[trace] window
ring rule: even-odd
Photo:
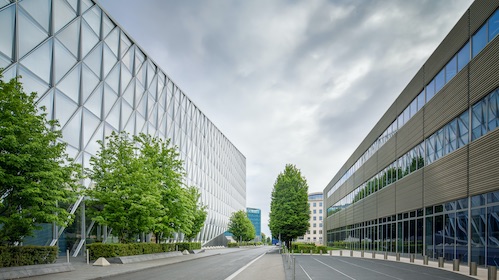
[[[470,52],[469,50],[470,44],[468,41],[459,52],[457,56],[458,58],[458,71],[460,71],[469,63],[470,57]]]
[[[323,226],[322,222],[321,224],[320,222],[319,227],[322,228]]]
[[[316,202],[314,202],[313,205],[313,207],[316,207]]]
[[[457,56],[454,56],[448,63],[445,68],[446,76],[446,82],[449,82],[457,73]]]
[[[313,214],[316,214],[316,209],[314,209],[313,212]],[[314,216],[314,218],[315,218],[315,217]]]
[[[323,205],[323,203],[321,202],[319,202],[319,206],[322,207]],[[321,209],[321,211],[322,211],[322,210]]]
[[[469,142],[469,138],[468,136],[469,132],[469,128],[468,121],[469,112],[468,110],[464,112],[458,117],[458,144],[458,148],[461,147],[465,146]]]
[[[499,10],[497,10],[491,17],[488,22],[488,40],[489,42],[494,39],[494,38],[498,33],[499,35]]]
[[[313,234],[316,234],[316,230],[313,230]]]
[[[316,223],[313,223],[313,226],[314,228],[317,227]]]
[[[488,116],[487,120],[488,126],[488,131],[490,131],[494,129],[499,126],[499,90],[496,90],[489,95],[487,99],[488,106]]]
[[[434,160],[435,154],[435,134],[431,135],[426,141],[426,160],[427,164],[431,164]]]
[[[322,234],[324,232],[321,230],[319,230],[319,234]]]
[[[316,220],[316,216],[313,216],[313,220],[315,221]]]
[[[471,121],[472,129],[472,140],[474,140],[480,137],[486,133],[487,132],[485,118],[486,120],[485,114],[486,116],[486,103],[484,99],[476,104],[472,107],[472,117]]]
[[[426,102],[428,102],[435,94],[435,80],[432,80],[426,87]]]
[[[474,57],[484,48],[487,43],[487,25],[485,24],[473,35],[472,40],[472,57]]]
[[[425,105],[425,91],[423,90],[417,97],[417,109],[418,111],[422,109],[421,108]]]
[[[448,154],[456,150],[457,146],[457,119],[453,119],[449,124],[447,124],[445,132],[445,154]]]
[[[323,210],[321,209],[319,209],[319,214],[322,214],[323,212]]]
[[[443,87],[445,84],[445,69],[442,69],[437,75],[435,78],[435,93],[439,92]]]
[[[321,216],[319,216],[319,220],[322,221],[323,217]]]
[[[444,129],[442,128],[435,133],[435,160],[441,158],[444,154],[443,155],[444,149]]]

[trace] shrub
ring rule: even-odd
[[[110,258],[115,257],[137,255],[159,253],[175,251],[177,247],[179,251],[201,249],[201,243],[191,242],[184,242],[182,243],[165,243],[161,244],[151,243],[140,243],[118,244],[111,244],[95,243],[87,245],[87,249],[89,249],[89,253],[90,259],[94,260],[100,257]]]
[[[235,248],[239,247],[238,244],[239,243],[231,242],[229,243],[228,244],[228,248]]]
[[[0,246],[0,267],[5,267],[20,266],[42,264],[48,264],[53,263],[57,260],[58,248],[55,246],[17,246],[13,247],[9,246]]]

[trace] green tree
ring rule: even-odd
[[[243,210],[236,211],[238,212],[233,212],[231,216],[229,221],[228,230],[238,242],[240,240],[245,241],[249,241],[255,238],[256,232],[253,225],[247,215]]]
[[[269,226],[273,236],[277,238],[280,236],[281,240],[286,242],[286,244],[290,249],[292,240],[299,236],[304,235],[309,226],[309,220],[308,187],[306,179],[301,174],[300,170],[293,165],[287,164],[284,171],[278,175],[274,185],[272,193],[271,208]]]
[[[39,111],[35,103],[36,93],[26,94],[23,90],[22,85],[15,79],[5,82],[1,80],[2,75],[0,70],[0,226],[0,243],[11,245],[21,242],[25,236],[32,236],[33,231],[40,228],[40,223],[52,223],[64,227],[71,223],[74,217],[61,206],[75,203],[81,177],[81,167],[73,162],[65,152],[66,144],[58,141],[62,136],[57,120],[47,120],[44,107]]]
[[[191,186],[186,190],[188,195],[189,200],[189,207],[192,214],[193,219],[190,221],[192,222],[190,227],[189,232],[184,232],[186,240],[191,240],[196,237],[201,230],[203,226],[207,216],[206,206],[202,205],[200,202],[200,194],[197,188]]]

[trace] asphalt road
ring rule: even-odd
[[[221,280],[225,279],[246,265],[259,256],[273,248],[265,246],[251,249],[213,256],[175,264],[152,268],[146,270],[109,277],[101,278],[104,279],[134,279],[191,279],[214,280]]]
[[[389,280],[433,280],[468,280],[473,278],[451,272],[429,267],[390,261],[342,257],[300,255],[295,257],[295,280],[319,280],[323,279],[348,280],[359,280],[363,279],[374,280],[378,279]],[[285,264],[287,279],[292,279],[292,265]]]

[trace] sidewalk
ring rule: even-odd
[[[274,249],[273,251],[267,253],[252,263],[246,268],[232,278],[230,277],[224,280],[245,280],[264,279],[281,280],[285,280],[285,275],[283,263],[283,259],[281,255],[278,250]]]
[[[90,261],[90,264],[87,264],[85,259],[81,257],[75,258],[71,258],[70,261],[75,270],[74,271],[51,274],[20,279],[53,280],[65,280],[69,279],[74,280],[79,280],[96,279],[113,275],[125,274],[136,271],[144,270],[149,268],[167,265],[217,255],[226,254],[242,250],[245,248],[225,248],[223,249],[214,249],[206,250],[202,253],[179,256],[156,260],[125,264],[113,264],[104,267],[92,265],[94,261]],[[66,258],[58,260],[58,262],[65,261]]]

